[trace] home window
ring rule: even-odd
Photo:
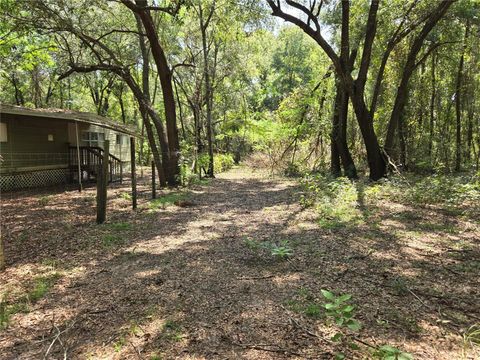
[[[96,147],[103,146],[105,139],[105,133],[95,132],[86,131],[82,133],[82,141],[88,145],[86,146],[92,147]]]
[[[127,145],[128,143],[128,136],[121,134],[117,134],[116,137],[116,144],[119,145]]]
[[[7,124],[5,123],[0,123],[0,142],[7,142]]]

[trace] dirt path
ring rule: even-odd
[[[333,231],[320,229],[312,211],[302,211],[299,204],[300,190],[296,182],[283,179],[271,180],[242,168],[221,175],[209,185],[196,188],[187,196],[194,206],[180,207],[171,205],[155,210],[143,199],[135,215],[128,208],[128,200],[119,197],[127,188],[118,187],[112,193],[109,225],[93,226],[94,216],[92,200],[93,188],[82,195],[73,192],[59,193],[45,201],[27,194],[14,195],[2,199],[2,228],[11,267],[0,277],[1,289],[8,289],[10,298],[21,301],[21,292],[27,293],[36,279],[47,279],[48,293],[34,301],[27,301],[29,307],[11,316],[8,327],[0,333],[0,359],[40,359],[48,352],[52,359],[62,358],[65,352],[72,359],[280,359],[286,358],[331,359],[338,348],[328,340],[334,332],[320,312],[309,314],[303,310],[313,304],[322,304],[320,289],[329,289],[339,293],[351,293],[357,308],[357,317],[363,324],[362,339],[373,344],[391,344],[412,352],[420,359],[451,359],[460,356],[462,342],[459,334],[471,321],[463,315],[467,310],[474,316],[480,316],[474,297],[478,293],[473,276],[456,279],[456,275],[435,269],[435,261],[418,253],[392,235],[382,234],[368,240],[362,229]],[[295,255],[289,260],[276,259],[267,251],[254,248],[257,242],[279,243],[287,240]],[[449,297],[424,297],[436,275],[441,278],[441,285],[449,289]],[[416,284],[415,293],[409,286],[411,279]],[[398,279],[405,281],[407,285],[395,285]]]

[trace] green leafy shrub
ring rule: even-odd
[[[374,354],[378,359],[385,360],[412,360],[413,356],[409,353],[404,352],[396,348],[389,345],[381,345]]]
[[[302,172],[300,168],[300,165],[296,163],[289,162],[284,170],[284,175],[288,177],[298,177],[302,175]]]
[[[406,193],[406,199],[413,203],[424,204],[443,204],[447,206],[457,206],[466,203],[476,204],[480,203],[480,182],[477,175],[471,176],[456,176],[439,174],[435,174],[430,176],[420,178],[415,180],[413,184]]]
[[[235,162],[232,154],[226,153],[228,154],[214,154],[214,173],[220,173],[226,171],[234,166]],[[198,161],[199,166],[205,169],[209,168],[208,167],[209,161],[209,155],[206,153],[204,153],[199,156]]]
[[[345,294],[338,296],[327,290],[322,289],[321,292],[322,294],[328,301],[324,306],[326,310],[326,315],[334,320],[334,323],[339,326],[344,326],[353,331],[357,331],[361,329],[361,325],[358,321],[353,318],[355,307],[347,302],[352,299],[350,294]]]
[[[319,220],[322,227],[331,229],[357,224],[362,220],[362,214],[358,205],[358,192],[355,183],[346,178],[338,178],[334,179],[320,175],[310,175],[305,176],[302,180],[301,183],[305,191],[301,199],[302,205],[306,207],[316,206],[316,208],[321,215]]]

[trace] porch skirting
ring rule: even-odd
[[[63,168],[46,169],[14,173],[4,174],[0,174],[0,191],[8,191],[22,189],[65,184],[69,182],[70,173],[69,169],[67,167]]]

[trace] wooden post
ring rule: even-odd
[[[4,238],[0,237],[0,271],[4,270],[6,266],[5,256],[4,253],[3,239]]]
[[[137,196],[136,181],[136,177],[135,150],[135,139],[134,137],[130,137],[130,141],[131,161],[131,175],[132,197],[132,208],[134,211],[137,207]]]
[[[103,157],[101,165],[99,165],[97,183],[97,224],[105,223],[106,217],[107,195],[107,188],[109,172],[109,140],[104,140],[104,146]]]
[[[152,176],[152,199],[155,199],[156,197],[156,186],[155,179],[156,181],[155,166],[155,162],[153,161],[151,162]]]
[[[82,184],[81,163],[80,156],[79,137],[78,126],[78,122],[75,122],[76,138],[77,159],[78,166],[77,168],[78,172],[78,176],[79,190],[81,193],[82,189]]]
[[[120,162],[120,184],[124,183],[123,182],[123,162],[124,161]]]

